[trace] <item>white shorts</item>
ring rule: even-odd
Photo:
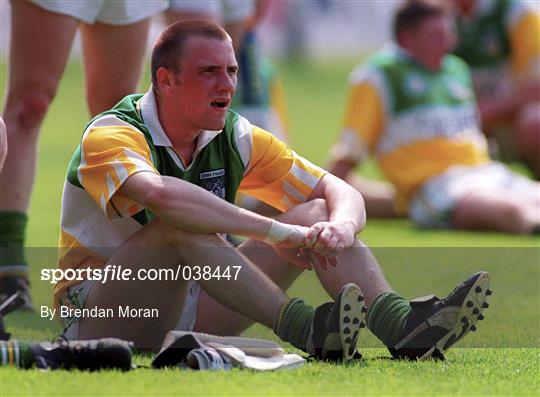
[[[452,212],[459,201],[471,193],[498,191],[504,190],[514,195],[540,195],[540,188],[538,183],[511,171],[500,163],[494,162],[485,165],[477,166],[455,166],[450,168],[443,173],[427,181],[414,196],[409,207],[409,217],[418,226],[428,228],[451,228]]]
[[[255,9],[253,0],[170,0],[170,10],[176,12],[183,12],[198,13],[212,16],[214,19],[228,23],[233,23],[242,21],[254,14]]]
[[[168,6],[168,0],[116,0],[112,1],[108,0],[31,0],[32,3],[48,11],[55,13],[68,15],[88,24],[93,24],[97,22],[110,25],[129,25],[143,20],[165,10]]]
[[[184,306],[175,330],[184,331],[193,331],[195,325],[200,287],[196,282],[189,281],[188,284]],[[87,280],[75,285],[67,288],[60,298],[59,305],[64,305],[73,308],[81,309],[85,307],[85,302],[91,290],[97,281],[93,280]],[[78,340],[80,319],[78,317],[73,317],[71,318],[62,318],[63,324],[63,336],[70,340]]]

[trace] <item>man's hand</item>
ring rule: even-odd
[[[309,259],[304,255],[302,255],[300,249],[306,245],[306,236],[309,229],[303,226],[287,224],[272,220],[272,224],[264,241],[272,245],[276,253],[289,262],[305,270],[311,270],[313,266]]]
[[[302,226],[283,223],[275,220],[271,220],[271,225],[263,241],[280,248],[299,248],[305,246],[305,240],[308,228]]]
[[[353,222],[342,220],[344,221],[318,222],[312,226],[307,233],[306,239],[306,243],[315,253],[332,260],[331,264],[335,265],[335,258],[341,250],[352,245],[355,237],[355,228]]]
[[[281,240],[281,242],[272,244],[276,253],[291,263],[305,270],[311,270],[315,265],[325,270],[330,266],[337,266],[337,256],[342,249],[349,247],[354,243],[355,235],[355,230],[353,222],[342,220],[344,221],[323,222],[319,222],[308,228],[301,226],[279,223],[275,221],[274,230],[269,232],[269,234],[282,235],[287,232],[287,237]],[[271,243],[268,238],[264,241]]]

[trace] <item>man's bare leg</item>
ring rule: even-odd
[[[0,176],[0,211],[26,211],[33,183],[38,133],[49,106],[55,95],[58,83],[64,70],[78,22],[72,17],[48,12],[28,2],[11,2],[12,12],[12,27],[10,53],[9,82],[3,116],[7,129],[9,151],[4,168]]]
[[[198,235],[182,232],[160,221],[154,221],[132,236],[108,261],[108,265],[119,265],[133,269],[133,275],[138,269],[154,267],[158,264],[166,264],[171,267],[178,265],[199,265],[210,266],[212,270],[225,264],[241,265],[237,280],[201,280],[199,283],[208,294],[233,310],[272,328],[282,306],[289,301],[285,293],[245,257],[216,235]],[[159,317],[150,319],[138,318],[104,318],[82,319],[80,326],[79,337],[83,339],[112,336],[134,341],[136,345],[151,348],[157,346],[163,339],[166,332],[172,329],[178,320],[184,303],[186,281],[110,281],[102,284],[97,282],[91,291],[85,304],[86,308],[111,308],[115,310],[121,305],[128,305],[134,308],[158,308]]]
[[[7,145],[9,149],[0,178],[0,247],[2,251],[0,258],[0,302],[4,302],[8,297],[17,292],[25,302],[20,309],[31,309],[32,305],[29,293],[29,272],[24,256],[24,247],[27,218],[26,214],[34,181],[38,137],[42,122],[55,95],[59,81],[64,70],[78,22],[72,17],[49,12],[29,2],[23,1],[12,1],[11,6],[11,39],[9,61],[9,79],[3,116],[7,129]]]
[[[444,300],[433,299],[416,302],[414,307],[400,295],[392,291],[385,279],[379,266],[367,247],[359,241],[338,256],[338,265],[325,271],[316,269],[321,282],[329,294],[334,297],[337,290],[347,282],[354,282],[364,291],[369,309],[367,320],[368,327],[390,350],[393,356],[399,358],[422,359],[432,357],[441,357],[445,351],[469,331],[476,329],[475,324],[482,319],[481,312],[487,307],[484,303],[489,293],[489,275],[484,272],[477,273],[461,284]],[[227,309],[203,293],[200,297],[195,330],[226,335],[237,335],[251,324],[250,320]],[[291,272],[291,265],[268,250],[256,246],[254,242],[249,241],[240,248],[271,277],[284,288],[288,287],[300,272]],[[282,215],[281,221],[287,220],[306,225],[327,219],[326,206],[322,200],[315,200]],[[427,328],[424,320],[426,315],[434,320]],[[464,330],[463,318],[466,318],[468,328]],[[447,317],[450,306],[454,317]]]
[[[84,54],[86,93],[88,108],[92,116],[111,108],[126,95],[136,92],[145,53],[147,37],[151,19],[149,18],[131,25],[119,26],[96,23],[92,25],[86,24],[81,24],[81,29]]]
[[[336,267],[330,267],[325,271],[315,264],[317,274],[323,286],[330,296],[334,298],[345,284],[352,282],[359,286],[365,297],[367,306],[370,307],[376,297],[382,293],[391,290],[383,275],[382,271],[368,248],[358,240],[353,247],[344,250],[337,258],[338,263]],[[226,335],[237,335],[253,324],[253,321],[228,309],[213,299],[202,290],[199,298],[195,331]],[[238,249],[246,256],[278,285],[286,291],[301,273],[301,270],[277,254],[269,245],[256,241],[249,240]],[[325,200],[314,200],[307,203],[300,205],[276,218],[281,222],[309,226],[317,222],[328,220]]]
[[[459,201],[453,213],[453,227],[466,230],[495,231],[520,234],[530,234],[540,223],[540,206],[537,199],[531,198],[521,198],[517,199],[505,192],[474,193],[464,198]]]

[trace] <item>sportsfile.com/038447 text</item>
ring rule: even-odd
[[[188,281],[213,280],[237,280],[241,267],[238,265],[225,265],[212,267],[207,265],[196,265],[190,266],[182,265],[178,265],[174,268],[157,267],[141,268],[135,270],[121,265],[112,265],[101,268],[65,269],[55,269],[47,268],[41,270],[41,281],[46,281],[55,284],[62,280],[67,281],[79,281],[90,280],[105,283],[108,281],[168,281],[183,280]]]

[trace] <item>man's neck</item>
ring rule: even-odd
[[[173,108],[162,105],[159,99],[157,99],[157,110],[159,121],[165,133],[175,148],[182,149],[192,147],[196,142],[198,137],[203,131],[199,128],[195,128],[189,125],[189,123],[185,122],[181,116],[177,114]]]
[[[430,59],[425,58],[423,59],[418,59],[417,57],[417,62],[418,62],[427,69],[433,72],[436,72],[440,70],[442,66],[442,58]]]
[[[156,98],[158,115],[159,121],[165,133],[169,139],[175,151],[180,157],[182,159],[182,163],[187,167],[190,163],[197,144],[198,136],[202,133],[202,129],[190,127],[189,124],[184,121],[182,117],[177,114],[172,107],[167,107]]]
[[[411,59],[416,63],[419,64],[430,71],[435,72],[441,69],[444,57],[430,58],[421,53],[415,52],[400,46],[400,49],[405,56]]]

